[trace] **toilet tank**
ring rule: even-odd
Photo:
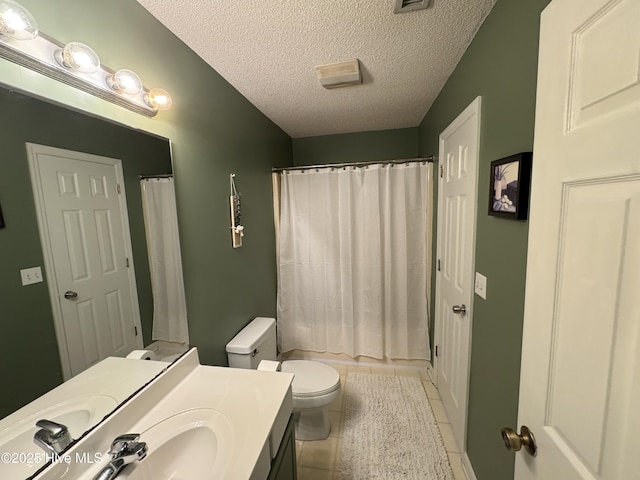
[[[276,322],[274,318],[260,317],[256,317],[233,338],[226,346],[229,366],[235,368],[256,369],[261,360],[277,360],[276,327]]]

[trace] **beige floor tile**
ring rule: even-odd
[[[355,365],[348,365],[347,368],[347,372],[350,373],[371,373],[371,369],[370,367]]]
[[[395,372],[396,376],[420,377],[420,371],[417,369],[399,368],[395,368]]]
[[[437,423],[447,452],[459,453],[462,451],[457,444],[450,423]]]
[[[427,369],[426,368],[424,369],[420,369],[420,377],[424,380],[430,380],[430,377]]]
[[[458,453],[452,453],[448,452],[449,459],[454,475],[455,480],[468,480],[464,472],[462,465],[461,455]]]
[[[297,440],[295,441],[296,445],[295,447],[296,449],[296,463],[299,463],[299,459],[305,442]]]
[[[394,376],[395,374],[394,368],[384,367],[371,367],[371,372],[372,374]]]
[[[446,412],[442,403],[442,401],[433,399],[430,402],[436,421],[440,423],[449,423],[449,421]]]
[[[297,470],[298,480],[333,480],[334,476],[334,472],[333,471],[314,468],[299,466]]]
[[[440,400],[439,390],[437,388],[431,381],[427,380],[423,380],[423,384],[426,392],[429,399]]]
[[[317,468],[328,470],[333,470],[334,468],[338,438],[332,437],[328,437],[327,439],[319,441],[309,441],[305,443],[300,456],[299,463],[300,466]]]
[[[329,412],[331,427],[330,436],[333,437],[340,438],[342,435],[342,427],[343,415],[342,411],[331,411]]]

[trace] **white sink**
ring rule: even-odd
[[[200,408],[178,413],[155,425],[141,434],[140,441],[147,443],[148,451],[146,458],[125,468],[117,478],[133,480],[154,480],[158,479],[175,480],[191,480],[200,478],[205,471],[208,478],[224,478],[231,458],[230,452],[234,449],[234,437],[231,421],[222,413],[213,409]]]
[[[45,419],[66,425],[73,439],[77,439],[87,430],[95,425],[119,404],[115,399],[106,395],[96,395],[65,401],[34,413],[7,427],[0,431],[0,453],[5,455],[10,454],[7,458],[3,457],[2,466],[2,480],[21,480],[33,474],[50,459],[42,449],[33,442],[34,434],[40,429],[35,425],[38,420]]]

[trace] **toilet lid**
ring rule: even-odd
[[[340,378],[338,372],[330,366],[315,361],[301,360],[290,360],[282,363],[282,371],[295,374],[292,384],[292,391],[294,396],[301,397],[317,396],[330,393],[339,388],[340,384]]]

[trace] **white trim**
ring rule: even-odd
[[[46,276],[52,310],[55,332],[58,345],[64,382],[72,377],[61,305],[57,300],[59,289],[55,272],[54,258],[49,229],[46,220],[46,213],[42,182],[38,162],[38,154],[45,154],[70,158],[81,161],[89,161],[114,166],[117,180],[121,187],[119,201],[122,217],[125,246],[125,252],[130,261],[128,271],[133,313],[133,322],[139,333],[136,337],[136,344],[137,348],[143,348],[141,323],[130,231],[128,214],[124,184],[124,178],[121,160],[31,143],[26,143],[28,160],[36,209],[37,220],[43,253]]]
[[[468,480],[477,480],[476,476],[469,458],[466,452],[462,454],[462,465],[464,473],[467,479]]]
[[[436,173],[438,180],[438,199],[437,242],[436,265],[438,260],[442,258],[442,243],[440,234],[443,230],[443,179],[440,175],[440,167],[444,155],[443,151],[445,140],[470,118],[476,115],[476,136],[477,140],[475,156],[476,166],[476,174],[471,199],[474,203],[475,217],[471,234],[469,247],[472,251],[471,277],[473,277],[475,270],[475,258],[478,205],[477,196],[478,186],[480,142],[481,120],[481,109],[482,97],[478,96],[439,136],[438,172]],[[471,288],[468,313],[469,325],[468,367],[467,372],[464,423],[464,439],[460,448],[466,457],[466,445],[468,413],[469,376],[471,368],[471,352],[474,304],[474,292]],[[441,292],[441,272],[436,270],[435,318],[434,335],[434,346],[440,344],[442,328],[439,311]],[[438,366],[439,358],[433,355],[433,379],[438,387],[439,371]],[[474,285],[473,279],[469,278],[469,285]]]

